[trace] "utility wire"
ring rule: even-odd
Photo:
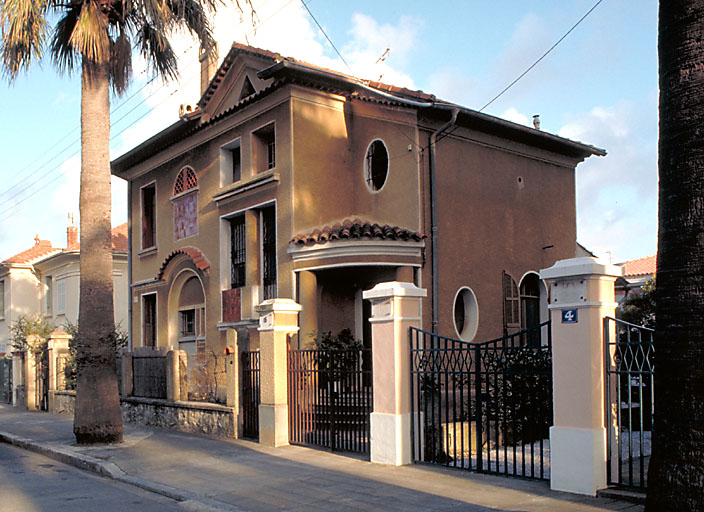
[[[579,25],[601,4],[603,0],[598,0],[586,14],[581,18],[551,47],[538,59],[505,88],[481,108],[478,112],[481,112],[510,89],[529,72],[549,54]]]
[[[12,203],[7,209],[0,211],[0,215],[5,215],[5,219],[15,214],[22,210],[15,210],[14,212],[8,213],[31,197],[37,197],[39,192],[43,190],[63,176],[63,174],[59,174],[34,190],[33,193],[21,199],[14,201],[12,197],[0,202],[0,207]],[[160,102],[151,108],[120,131],[111,135],[111,141],[149,114],[157,107],[164,103],[167,99],[183,88],[185,84],[189,83],[193,80],[194,76],[182,83]],[[0,193],[0,197],[5,195],[18,186],[29,177],[35,174],[49,163],[55,159],[79,140],[74,141],[45,163],[36,170],[8,189]],[[26,186],[14,196],[18,196],[60,168],[63,163],[70,158],[79,154],[78,150],[67,157],[59,164],[50,169],[37,180]],[[285,8],[295,0],[289,0],[275,12],[248,32],[245,36],[256,33],[257,28],[265,24],[285,9]],[[162,84],[128,112],[113,123],[113,127],[148,99],[168,84]],[[112,114],[119,109],[156,79],[157,77],[153,76],[138,90],[112,110]],[[52,147],[56,147],[59,143],[79,129],[75,128],[56,143]],[[183,52],[184,55],[194,47],[194,43]],[[186,70],[195,65],[195,61],[186,66]],[[238,25],[245,23],[242,19]],[[267,0],[263,5],[267,4],[270,0]]]

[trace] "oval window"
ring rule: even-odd
[[[478,305],[476,297],[473,291],[467,287],[462,287],[456,294],[453,307],[453,321],[456,332],[459,338],[465,341],[470,341],[475,337],[478,326]]]
[[[365,177],[365,181],[369,189],[375,192],[381,190],[385,184],[388,175],[389,165],[388,153],[385,145],[382,140],[376,139],[370,144],[367,150],[364,166]]]

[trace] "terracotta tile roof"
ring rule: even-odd
[[[35,262],[54,253],[61,251],[61,249],[52,247],[51,242],[47,240],[40,240],[37,234],[35,238],[35,244],[34,246],[7,259],[2,263],[26,264],[30,264]]]
[[[624,276],[634,276],[655,274],[656,270],[657,254],[628,261],[619,265],[624,268]]]
[[[185,246],[176,250],[167,256],[161,266],[156,279],[162,279],[167,266],[173,258],[180,254],[185,254],[191,259],[196,267],[197,268],[205,273],[209,273],[210,265],[209,261],[206,258],[196,247]]]
[[[127,223],[117,226],[111,230],[112,244],[113,251],[128,252]],[[67,246],[63,251],[80,251],[80,243],[78,241]]]
[[[234,60],[235,56],[239,53],[245,53],[259,57],[269,61],[273,64],[283,60],[303,65],[310,68],[328,73],[355,80],[361,80],[357,77],[335,70],[323,67],[301,60],[290,57],[285,57],[277,53],[235,42],[234,42],[198,104],[200,108],[204,107],[212,97],[227,73]],[[384,83],[375,81],[362,81],[369,86],[389,93],[410,98],[429,101],[437,101],[436,95],[426,93],[420,90],[413,90]]]
[[[408,241],[421,241],[425,236],[417,232],[396,226],[382,225],[368,221],[359,219],[346,219],[340,223],[336,223],[331,226],[325,226],[320,229],[316,229],[309,233],[296,235],[289,243],[300,245],[309,245],[331,241],[340,240],[357,240],[368,239]]]

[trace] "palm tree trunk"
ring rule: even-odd
[[[74,423],[74,433],[78,444],[122,442],[123,430],[118,391],[115,358],[115,336],[113,294],[111,226],[111,197],[109,147],[110,137],[109,100],[109,78],[107,64],[99,65],[84,61],[82,74],[81,127],[80,244],[80,291],[77,365],[78,369]]]
[[[660,2],[659,20],[660,128],[659,151],[659,221],[657,270],[655,412],[653,452],[648,475],[647,511],[704,511],[704,144],[702,138],[704,131],[704,0],[665,0]]]

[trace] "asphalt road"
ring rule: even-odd
[[[85,511],[114,512],[135,511],[165,511],[182,510],[175,501],[140,489],[135,487],[87,473],[38,454],[0,443],[0,512],[37,512],[41,511],[60,512],[80,512]]]

